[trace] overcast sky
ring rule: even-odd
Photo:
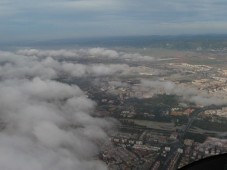
[[[22,40],[41,40],[61,38],[94,37],[116,36],[129,35],[144,35],[189,34],[212,33],[227,33],[227,0],[138,0],[53,0],[0,0],[0,37],[1,41]]]

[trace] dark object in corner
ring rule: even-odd
[[[220,155],[213,156],[203,159],[202,159],[198,161],[196,161],[184,167],[179,169],[180,170],[227,170],[227,154],[222,154]]]

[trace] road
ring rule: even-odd
[[[194,121],[197,117],[199,113],[204,112],[206,110],[222,108],[224,106],[215,106],[211,105],[213,106],[202,107],[204,108],[198,108],[194,110],[189,118],[189,120],[186,126],[180,131],[178,135],[178,139],[169,145],[171,149],[163,163],[160,169],[168,169],[170,163],[174,155],[177,151],[178,148],[182,148],[183,147],[183,143],[186,133],[188,132],[192,125]]]

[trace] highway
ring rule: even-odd
[[[202,107],[204,108],[198,108],[196,109],[192,112],[188,122],[184,128],[180,131],[178,135],[178,139],[170,144],[170,147],[171,149],[163,163],[160,169],[168,169],[170,162],[171,164],[171,159],[173,159],[173,158],[176,153],[178,148],[182,148],[183,146],[183,142],[186,134],[190,129],[195,119],[197,118],[198,114],[204,112],[205,110],[216,109],[222,108],[224,106],[215,106],[211,105],[213,106]]]

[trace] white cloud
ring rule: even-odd
[[[91,169],[93,165],[96,168],[106,169],[104,165],[100,162],[92,161],[92,156],[98,153],[98,145],[91,141],[95,140],[105,140],[106,134],[103,127],[110,127],[104,119],[94,118],[90,114],[94,106],[93,102],[86,98],[81,90],[76,86],[71,86],[50,80],[43,80],[36,78],[31,81],[26,79],[22,80],[15,80],[17,79],[2,81],[0,83],[0,89],[1,95],[0,99],[1,115],[1,121],[5,122],[6,126],[0,134],[0,148],[4,150],[3,155],[0,154],[0,169],[33,169],[38,170],[51,169],[56,170],[69,169]],[[80,125],[79,129],[74,129],[70,128],[70,125]],[[99,130],[96,136],[96,131],[93,129]],[[69,102],[73,104],[68,104]]]
[[[101,76],[112,75],[122,73],[128,70],[129,66],[126,64],[95,64],[97,63],[89,64],[80,64],[75,62],[75,60],[82,59],[90,58],[105,59],[115,58],[116,57],[121,58],[116,51],[104,49],[98,50],[100,52],[91,52],[95,49],[67,50],[42,50],[31,49],[27,50],[20,50],[16,53],[4,52],[0,52],[0,63],[2,63],[0,66],[0,77],[5,78],[32,78],[37,76],[43,79],[52,79],[57,78],[63,76],[80,77],[89,76]],[[69,59],[71,61],[59,61],[64,59],[67,60]]]
[[[222,98],[212,96],[203,91],[200,91],[194,88],[186,87],[178,85],[170,81],[158,81],[142,80],[141,82],[141,86],[145,87],[150,88],[150,92],[152,92],[158,94],[160,93],[173,94],[180,96],[186,101],[195,103],[201,105],[205,105],[205,106],[214,104],[215,105],[220,105],[225,104],[227,103],[227,99],[225,97],[224,99]]]
[[[96,104],[86,96],[78,86],[74,85],[70,85],[52,80],[64,74],[69,77],[72,76],[87,76],[91,75],[95,76],[110,75],[123,71],[129,66],[118,64],[92,64],[88,65],[73,63],[59,61],[60,56],[66,59],[68,57],[78,57],[77,52],[65,50],[55,51],[24,50],[17,53],[7,52],[0,52],[0,94],[0,103],[1,113],[0,117],[1,123],[5,125],[0,134],[0,169],[25,170],[60,170],[64,169],[71,170],[79,169],[88,170],[107,170],[106,165],[100,161],[93,159],[99,152],[99,147],[107,138],[107,131],[111,129],[115,121],[94,117],[93,114]],[[81,53],[86,56],[89,52],[85,53]],[[21,55],[26,53],[28,56]],[[110,54],[107,52],[104,56]]]
[[[20,50],[16,53],[18,54],[28,56],[47,57],[51,57],[59,59],[63,57],[66,58],[82,58],[82,59],[86,58],[105,59],[115,59],[133,61],[135,62],[140,61],[146,61],[150,62],[155,61],[155,58],[151,56],[144,56],[137,53],[132,53],[118,52],[114,50],[103,48],[91,48],[89,49],[69,50],[63,50],[65,49],[59,50],[46,50],[28,49]]]

